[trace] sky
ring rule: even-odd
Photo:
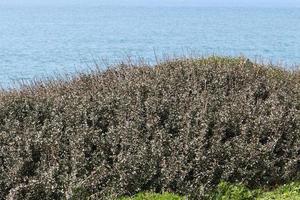
[[[187,7],[192,6],[192,7],[197,6],[208,7],[212,6],[213,7],[222,7],[226,6],[231,7],[250,7],[248,6],[255,7],[300,7],[300,0],[0,0],[0,5],[17,5],[21,6],[32,5],[98,5],[102,5],[117,6],[115,5],[124,6],[183,6]]]

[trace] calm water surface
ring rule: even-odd
[[[83,7],[16,7],[1,6],[0,14],[0,84],[5,87],[20,79],[29,80],[59,73],[71,73],[85,67],[95,59],[104,58],[110,61],[123,58],[127,54],[144,57],[150,61],[154,60],[154,50],[159,56],[164,53],[180,55],[188,51],[192,51],[205,55],[212,53],[226,55],[243,55],[253,58],[262,58],[276,62],[281,62],[291,65],[300,63],[300,9],[259,8],[157,8]]]

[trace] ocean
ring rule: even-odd
[[[190,55],[206,56],[211,54],[237,56],[243,55],[253,59],[275,63],[281,63],[285,66],[289,67],[300,64],[300,8],[222,8],[156,7],[119,7],[39,6],[0,6],[0,85],[5,88],[19,81],[29,81],[35,79],[40,79],[58,74],[72,73],[92,67],[95,62],[105,61],[111,63],[124,59],[128,56],[135,58],[141,57],[151,63],[155,63],[155,57]]]

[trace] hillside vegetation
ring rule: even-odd
[[[95,70],[86,74],[79,74],[71,79],[40,82],[18,89],[0,92],[0,199],[74,199],[111,199],[134,195],[142,191],[163,192],[170,192],[193,199],[206,199],[221,181],[232,183],[241,183],[250,189],[263,188],[270,188],[286,183],[300,180],[300,72],[283,70],[272,66],[253,63],[244,58],[230,58],[211,57],[198,59],[181,59],[166,61],[155,66],[124,64],[102,71]]]
[[[285,184],[270,191],[265,191],[261,189],[250,190],[250,189],[240,184],[232,184],[224,182],[221,182],[217,187],[211,194],[208,199],[211,200],[300,200],[300,182],[296,182]],[[129,197],[120,198],[119,200],[185,200],[190,199],[186,196],[180,196],[168,193],[159,194],[151,193],[139,193],[139,194]]]

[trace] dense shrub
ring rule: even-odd
[[[0,97],[0,199],[47,199],[109,199],[135,194],[141,191],[162,192],[166,191],[189,196],[192,200],[204,198],[222,180],[230,182],[240,182],[251,188],[261,186],[270,187],[300,178],[300,71],[292,72],[270,66],[263,66],[242,58],[227,58],[211,57],[206,59],[181,59],[165,62],[153,67],[145,65],[122,64],[115,68],[79,75],[70,80],[61,80],[42,82],[18,90],[2,91]]]

